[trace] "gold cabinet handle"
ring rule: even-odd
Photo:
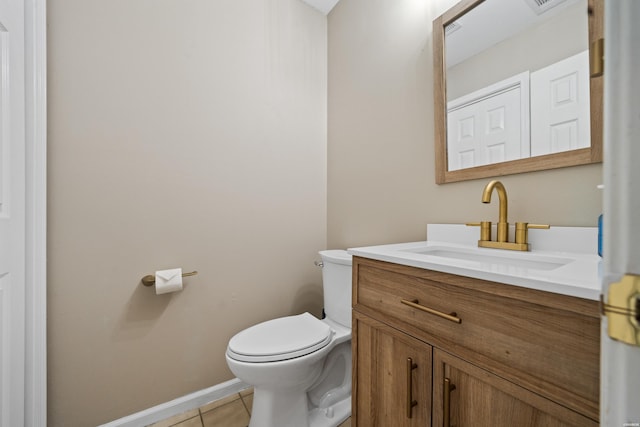
[[[412,391],[412,371],[419,366],[413,362],[412,358],[407,358],[406,364],[407,384],[407,393],[406,412],[407,418],[412,418],[412,408],[418,404],[417,400],[413,400]]]
[[[451,391],[455,390],[456,386],[451,383],[449,378],[444,378],[443,395],[443,427],[450,427],[450,397]]]
[[[420,305],[418,300],[414,300],[410,301],[402,298],[401,303],[407,305],[411,307],[437,316],[456,323],[460,324],[462,320],[461,318],[457,317],[457,313],[453,312],[448,314]]]

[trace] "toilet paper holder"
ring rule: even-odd
[[[141,280],[144,286],[154,286],[155,284],[155,275],[145,275]],[[191,271],[193,272],[183,273],[181,277],[185,277],[197,275],[199,273],[196,271]]]

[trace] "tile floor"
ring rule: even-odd
[[[153,424],[148,427],[247,427],[249,423],[253,397],[253,389],[247,389],[231,396],[209,403],[197,409],[194,409]],[[351,427],[350,419],[348,419],[338,427]]]

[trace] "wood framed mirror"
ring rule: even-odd
[[[448,140],[459,135],[463,126],[457,121],[454,128],[448,114],[465,98],[484,99],[478,90],[455,99],[446,94],[456,92],[452,86],[447,87],[447,44],[454,45],[445,33],[451,34],[462,18],[482,6],[499,0],[463,0],[433,21],[435,146],[436,180],[437,184],[492,177],[602,162],[602,103],[603,79],[601,70],[597,71],[598,59],[602,60],[603,17],[604,9],[603,0],[552,0],[546,3],[582,3],[576,5],[581,10],[587,22],[584,36],[586,49],[582,54],[588,63],[583,86],[589,100],[588,107],[584,98],[578,101],[586,112],[586,119],[582,121],[587,131],[585,140],[575,148],[557,145],[545,152],[535,148],[539,137],[533,134],[544,135],[549,133],[549,124],[541,133],[538,122],[524,121],[518,124],[517,134],[524,140],[517,143],[523,147],[524,154],[513,160],[504,156],[504,149],[496,150],[497,156],[487,155],[485,162],[455,162],[449,149],[455,144],[448,145]],[[526,77],[518,75],[524,85],[520,90],[528,99],[514,101],[519,115],[528,120],[533,117],[527,104],[530,90],[532,98],[540,98],[540,93],[547,93],[533,83],[529,84],[529,71],[533,76],[539,69],[526,70]],[[504,93],[501,89],[495,90],[496,85],[512,82],[514,75],[497,83],[486,84],[485,88],[493,88],[495,93]],[[464,70],[470,76],[482,76],[490,79],[494,76],[485,76],[485,70],[481,68],[470,71]],[[564,135],[578,134],[575,130],[557,131]],[[528,48],[520,48],[524,56],[532,56]],[[511,2],[541,3],[527,0],[507,0]],[[489,27],[501,26],[502,22],[488,23]],[[543,44],[542,49],[550,49],[553,43]],[[541,101],[537,102],[531,109],[537,111]],[[495,119],[499,126],[503,124],[501,116]],[[570,8],[558,4],[557,10]],[[513,61],[512,55],[503,61]],[[493,60],[490,64],[495,65],[501,62]],[[474,133],[472,124],[469,133]],[[483,120],[493,123],[491,118]],[[493,47],[501,42],[493,42]],[[454,72],[450,68],[451,78]],[[567,89],[567,94],[574,89]],[[461,155],[454,151],[456,156]]]

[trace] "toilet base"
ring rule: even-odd
[[[309,427],[337,427],[348,418],[351,416],[351,396],[349,396],[326,409],[313,409],[309,414]]]
[[[326,408],[315,408],[309,411],[306,393],[295,392],[287,396],[281,392],[276,395],[271,392],[255,388],[254,392],[253,407],[249,427],[337,427],[351,415],[351,395]]]
[[[264,390],[257,387],[254,390],[253,406],[251,412],[251,417],[249,427],[307,427],[308,409],[306,393],[296,390],[290,392],[281,390],[276,393],[271,390]]]

